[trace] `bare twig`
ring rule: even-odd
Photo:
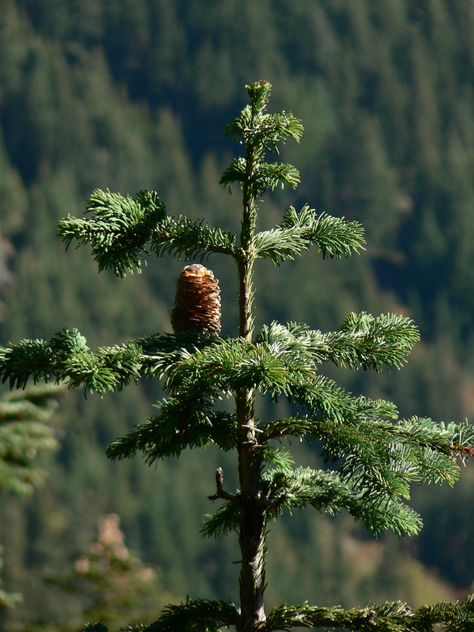
[[[240,498],[240,494],[232,494],[228,492],[224,489],[224,472],[222,467],[217,467],[215,476],[216,482],[216,493],[212,495],[208,496],[208,499],[213,501],[218,499],[222,499],[227,500],[234,503],[239,502]]]

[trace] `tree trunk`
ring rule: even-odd
[[[240,524],[239,542],[241,553],[240,593],[242,623],[239,632],[251,632],[257,629],[257,624],[265,620],[264,601],[265,579],[265,567],[266,509],[260,491],[261,465],[261,459],[255,446],[255,432],[253,420],[250,416],[253,411],[254,393],[250,391],[242,391],[237,394],[237,408],[239,416],[245,417],[246,423],[241,425],[240,429],[239,464],[239,474],[241,489]]]
[[[242,565],[240,579],[240,594],[242,622],[239,632],[252,632],[257,629],[258,624],[266,619],[264,608],[265,571],[265,541],[266,519],[265,512],[250,501],[247,504],[244,500],[241,511],[240,543],[242,558]]]
[[[236,397],[237,414],[239,429],[239,475],[241,494],[239,543],[241,554],[240,597],[242,621],[238,632],[252,632],[258,629],[258,624],[265,620],[264,602],[265,572],[266,509],[261,494],[262,461],[256,438],[254,413],[255,393],[252,389],[242,389],[237,392]],[[250,342],[252,340],[253,326],[252,300],[253,296],[252,279],[253,262],[249,262],[244,255],[239,264],[240,290],[239,296],[240,310],[240,335]]]

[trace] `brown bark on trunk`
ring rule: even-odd
[[[265,569],[266,509],[261,494],[261,486],[262,462],[256,438],[254,412],[255,392],[251,389],[243,389],[236,394],[237,413],[239,428],[239,475],[241,491],[240,522],[239,540],[241,553],[240,598],[242,621],[237,632],[252,632],[258,629],[258,625],[266,619],[264,608]],[[253,324],[252,301],[253,296],[252,279],[252,263],[244,259],[239,264],[240,286],[240,335],[250,342],[252,338]]]
[[[265,579],[265,563],[266,509],[261,496],[259,487],[261,475],[261,459],[255,444],[255,432],[253,418],[254,393],[250,391],[243,391],[237,394],[237,409],[239,417],[246,422],[240,426],[239,467],[239,473],[241,488],[240,527],[239,539],[241,555],[240,595],[242,622],[239,632],[251,632],[257,629],[257,625],[265,620],[264,601]]]

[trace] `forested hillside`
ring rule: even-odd
[[[269,223],[277,221],[289,203],[359,220],[366,226],[369,250],[350,264],[306,258],[278,272],[263,264],[257,290],[259,321],[305,321],[315,328],[334,329],[350,310],[395,311],[411,315],[420,326],[422,341],[401,373],[344,377],[351,389],[394,399],[404,415],[418,414],[444,420],[474,418],[474,221],[474,12],[471,0],[259,0],[0,0],[0,345],[24,336],[48,338],[64,326],[77,327],[97,346],[170,329],[169,316],[180,266],[170,260],[152,261],[143,274],[121,280],[101,272],[85,251],[65,251],[56,234],[57,220],[70,212],[79,215],[89,194],[96,186],[131,194],[145,188],[157,190],[172,213],[206,217],[212,222],[235,228],[237,199],[218,186],[219,177],[233,151],[223,127],[242,106],[243,85],[263,77],[274,84],[274,109],[291,109],[306,125],[302,144],[286,149],[286,157],[301,170],[302,185],[291,198],[277,193],[264,203]],[[235,553],[230,542],[201,541],[199,534],[200,516],[211,508],[206,498],[213,489],[210,463],[222,464],[214,452],[190,454],[148,469],[138,461],[116,464],[105,459],[104,446],[151,414],[159,392],[149,383],[103,399],[70,394],[60,403],[60,451],[44,461],[49,473],[47,483],[28,500],[1,496],[0,544],[4,547],[3,585],[12,592],[23,592],[24,604],[1,617],[6,631],[44,621],[59,622],[78,610],[77,597],[66,597],[43,579],[68,567],[93,537],[100,517],[119,513],[130,548],[159,570],[164,590],[178,597],[209,595],[235,600]],[[419,537],[409,540],[373,540],[348,520],[327,521],[306,512],[272,531],[271,585],[279,587],[275,600],[359,603],[388,597],[420,602],[463,593],[474,582],[473,475],[472,466],[456,489],[419,489],[416,500],[427,524]],[[208,262],[222,283],[224,331],[233,332],[237,321],[234,271],[217,260]],[[312,446],[301,446],[302,463],[318,458]]]

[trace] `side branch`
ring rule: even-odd
[[[471,632],[474,628],[474,593],[463,601],[451,603],[440,603],[433,606],[423,607],[414,612],[403,602],[390,602],[380,605],[373,605],[360,609],[345,610],[339,607],[317,607],[306,604],[299,606],[282,605],[274,609],[269,615],[266,622],[258,628],[259,632],[269,632],[277,630],[289,630],[297,628],[341,628],[355,632],[426,632],[433,629],[436,624],[451,623],[451,629],[461,632]]]
[[[222,467],[218,467],[216,470],[216,493],[207,497],[209,500],[214,501],[220,499],[226,500],[235,503],[240,503],[240,494],[232,494],[228,492],[224,489],[224,472]]]
[[[404,365],[413,347],[419,340],[419,330],[410,318],[390,313],[374,316],[363,312],[359,314],[350,313],[343,322],[339,330],[324,333],[319,330],[313,330],[304,324],[290,323],[283,325],[275,321],[268,325],[264,325],[256,341],[265,343],[281,353],[303,354],[307,361],[316,365],[329,361],[339,366],[366,370],[371,369],[379,371],[384,367],[394,366],[399,369]]]
[[[26,339],[7,347],[0,347],[0,381],[9,383],[10,388],[24,388],[30,378],[33,382],[48,381],[65,382],[69,388],[83,388],[101,393],[120,389],[126,384],[146,376],[162,378],[169,369],[194,353],[216,343],[220,339],[213,335],[191,333],[163,334],[140,338],[118,345],[100,348],[95,353],[90,350],[84,336],[76,329],[64,329],[57,333],[48,341],[41,339]]]
[[[140,272],[146,256],[152,252],[159,257],[169,252],[177,257],[202,258],[214,253],[219,253],[236,256],[236,236],[219,228],[213,228],[206,225],[203,220],[191,220],[183,216],[173,217],[167,216],[165,206],[155,191],[142,191],[136,194],[135,198],[97,189],[90,197],[87,208],[88,218],[78,218],[69,216],[59,222],[58,231],[68,247],[74,240],[78,246],[91,245],[93,257],[98,263],[99,271],[110,269],[118,276],[122,277],[129,273]]]
[[[47,342],[39,339],[31,340],[24,340],[17,344],[7,348],[0,348],[0,381],[9,382],[10,388],[24,388],[30,378],[35,382],[46,381],[66,382],[69,388],[83,387],[100,393],[120,389],[129,382],[140,378],[144,368],[140,346],[132,342],[124,345],[99,349],[98,353],[91,352],[84,337],[75,329],[64,329]]]
[[[276,265],[294,258],[314,245],[318,248],[324,258],[337,258],[348,257],[354,254],[359,254],[365,247],[364,231],[361,225],[357,222],[334,217],[323,213],[319,215],[306,204],[298,213],[293,206],[286,212],[281,223],[271,230],[255,234],[254,245],[257,257],[268,258]]]
[[[97,189],[89,197],[86,213],[90,216],[84,219],[70,216],[61,220],[58,226],[58,233],[65,242],[67,248],[74,240],[80,246],[88,244],[92,245],[92,253],[99,266],[99,270],[112,269],[117,276],[123,276],[128,272],[141,271],[142,256],[154,227],[166,216],[165,205],[154,191],[140,191],[135,198]]]

